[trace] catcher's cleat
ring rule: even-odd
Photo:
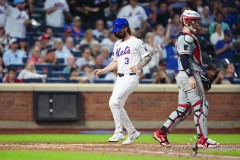
[[[110,138],[107,140],[110,142],[118,142],[119,140],[123,140],[124,138],[124,134],[121,132],[117,132],[119,133],[114,133],[114,135]]]
[[[132,143],[136,138],[137,140],[140,135],[140,132],[139,132],[135,130],[134,132],[128,135],[128,137],[122,144],[126,145],[131,144],[132,144]]]
[[[198,140],[197,145],[199,148],[214,148],[220,146],[220,144],[208,138],[204,138],[202,135]]]
[[[165,135],[162,131],[161,133],[161,129],[159,130],[157,130],[157,131],[153,133],[152,137],[156,140],[159,141],[162,146],[171,146],[171,145],[167,138],[167,134],[165,132]]]

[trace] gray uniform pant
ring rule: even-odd
[[[180,71],[176,77],[177,82],[179,89],[178,103],[178,107],[177,110],[173,111],[170,115],[168,119],[164,124],[163,127],[166,131],[170,133],[180,122],[184,120],[190,115],[193,110],[194,112],[194,120],[198,136],[203,136],[206,138],[208,137],[207,122],[208,106],[205,98],[204,89],[201,81],[200,74],[199,72],[194,72],[194,77],[196,81],[196,88],[192,89],[189,84],[189,79],[185,72],[184,71]]]

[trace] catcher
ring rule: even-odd
[[[196,147],[218,147],[220,144],[208,138],[207,120],[208,112],[208,103],[205,98],[205,92],[211,88],[211,83],[208,79],[201,75],[202,57],[199,43],[197,39],[194,35],[198,33],[200,29],[200,16],[197,12],[190,10],[186,10],[181,14],[180,20],[183,25],[182,31],[177,38],[176,44],[175,45],[179,56],[178,61],[179,72],[176,78],[179,89],[178,106],[176,110],[172,112],[167,120],[160,129],[153,133],[153,138],[160,142],[161,145],[166,146],[171,146],[170,142],[168,141],[167,134],[171,132],[180,122],[184,120],[190,115],[193,110],[194,114],[194,120],[198,137],[198,139],[196,143]]]

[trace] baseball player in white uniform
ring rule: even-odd
[[[131,31],[127,19],[123,18],[117,18],[113,23],[113,27],[112,31],[119,40],[115,44],[113,50],[113,54],[112,56],[113,60],[108,66],[103,69],[96,69],[94,72],[95,75],[100,75],[115,69],[117,67],[118,77],[115,83],[111,97],[109,101],[109,105],[112,112],[115,124],[115,132],[113,136],[109,138],[109,142],[117,142],[124,139],[123,126],[125,127],[128,133],[128,138],[122,144],[130,144],[136,139],[140,136],[140,132],[137,131],[130,120],[124,108],[124,105],[128,97],[135,89],[139,83],[139,73],[142,68],[151,61],[151,57],[142,40],[138,39],[131,35]]]
[[[197,38],[193,35],[198,33],[200,29],[199,23],[201,19],[199,13],[191,10],[185,10],[181,16],[180,20],[184,26],[178,37],[175,45],[178,53],[178,62],[179,72],[176,78],[179,89],[178,106],[177,110],[173,111],[170,115],[168,119],[160,129],[153,133],[153,138],[160,142],[161,145],[166,146],[171,146],[167,138],[167,134],[171,132],[180,122],[184,120],[190,115],[193,109],[194,115],[194,120],[198,136],[197,147],[216,147],[220,144],[208,138],[207,120],[208,112],[208,104],[205,98],[204,89],[201,79],[200,75],[202,64],[202,57],[200,47]]]

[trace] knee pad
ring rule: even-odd
[[[208,110],[209,104],[207,100],[203,101],[204,100],[201,100],[197,101],[194,105],[194,107],[196,107],[194,111],[195,113],[193,114],[197,117],[201,114],[203,114],[206,118],[208,115]]]
[[[191,110],[191,104],[189,103],[185,104],[179,104],[178,106],[178,110],[177,108],[176,112],[178,116],[179,119],[180,117],[182,121],[183,120],[187,118],[191,113],[192,108]]]

